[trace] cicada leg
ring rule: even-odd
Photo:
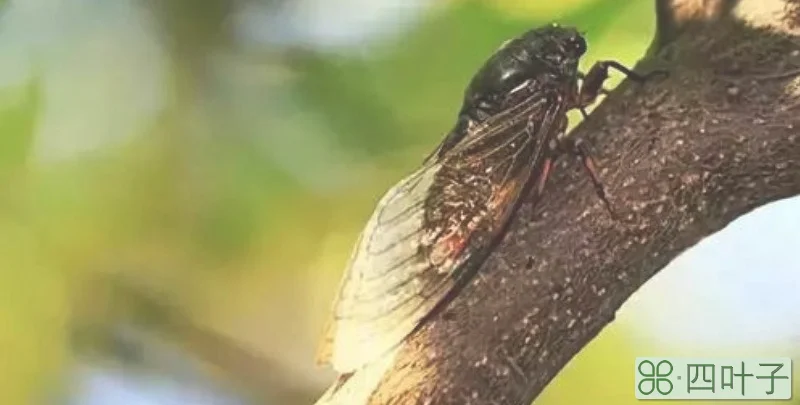
[[[575,107],[580,109],[586,117],[584,108],[594,102],[600,94],[607,94],[608,91],[603,88],[603,84],[609,78],[609,69],[614,69],[622,73],[635,82],[642,83],[658,75],[666,76],[667,72],[663,70],[655,70],[645,74],[636,73],[618,62],[609,60],[605,61],[599,61],[594,64],[586,74],[581,73],[577,76],[582,79],[581,87],[578,96],[577,104]]]
[[[560,140],[560,146],[563,151],[578,157],[581,161],[582,165],[589,176],[596,193],[603,203],[612,218],[615,219],[618,217],[611,204],[604,186],[599,177],[597,167],[583,140],[566,137]]]
[[[543,193],[546,184],[552,172],[554,160],[554,156],[548,156],[543,162],[541,167],[537,174],[539,176],[535,178],[535,185],[529,192],[529,197],[531,201],[534,201],[534,206]],[[531,210],[531,215],[534,215],[535,210]]]
[[[580,73],[578,75],[582,82],[574,107],[580,111],[584,119],[588,118],[586,107],[594,103],[599,95],[609,93],[603,87],[604,82],[609,78],[609,69],[614,69],[624,74],[630,79],[638,83],[642,83],[656,76],[668,74],[664,70],[655,70],[645,74],[640,74],[633,71],[616,61],[597,61],[586,74]],[[582,140],[567,137],[560,140],[560,146],[563,151],[574,155],[581,159],[583,165],[591,180],[597,194],[604,204],[612,218],[618,218],[609,201],[605,189],[600,179],[594,161]]]
[[[595,92],[597,96],[601,94],[603,95],[607,95],[611,92],[602,86],[602,82],[606,79],[602,79],[600,85],[593,84],[596,88]],[[582,83],[586,83],[587,79],[587,75],[582,72],[577,72],[577,76],[581,81]],[[578,108],[581,109],[582,113],[585,113],[584,106],[579,104]],[[595,68],[596,64],[590,69],[590,74],[594,68]],[[581,84],[581,89],[585,88],[585,84]],[[591,73],[595,76],[600,73],[594,72],[596,73]],[[592,78],[592,81],[596,81],[596,78]]]
[[[579,110],[584,120],[588,119],[588,113],[585,108],[586,107],[580,106],[582,107],[578,107]]]
[[[544,189],[546,183],[550,175],[552,167],[553,159],[549,157],[545,159],[539,178],[537,180],[536,191],[537,195],[541,195]]]

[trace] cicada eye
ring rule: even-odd
[[[581,56],[585,53],[587,49],[587,45],[585,40],[581,35],[576,35],[570,39],[570,45],[574,51],[577,56]]]

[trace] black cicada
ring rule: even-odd
[[[320,362],[330,362],[340,373],[352,372],[394,348],[470,278],[502,235],[507,224],[530,189],[538,199],[555,159],[563,152],[576,152],[582,156],[596,186],[602,192],[590,159],[575,142],[564,136],[567,125],[567,111],[581,108],[595,101],[610,68],[615,68],[638,80],[645,79],[614,61],[598,62],[585,77],[578,72],[579,59],[587,49],[585,40],[576,29],[553,25],[531,30],[503,44],[474,77],[465,92],[465,98],[455,126],[418,170],[398,183],[383,196],[363,231],[353,253],[338,296],[333,318],[319,354]]]

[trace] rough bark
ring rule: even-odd
[[[639,287],[683,251],[757,207],[800,193],[800,28],[800,0],[657,0],[658,32],[652,47],[636,69],[667,68],[670,77],[640,86],[623,82],[572,134],[592,141],[601,167],[601,175],[622,220],[610,219],[578,164],[570,158],[561,160],[543,198],[533,210],[528,203],[520,211],[504,240],[481,268],[480,273],[443,312],[413,335],[397,352],[346,379],[341,379],[318,404],[477,404],[528,405],[578,351],[614,319],[615,312]]]

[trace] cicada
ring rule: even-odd
[[[612,67],[639,81],[646,79],[614,61],[597,62],[584,77],[579,71],[578,64],[587,47],[585,39],[575,28],[549,25],[531,30],[503,44],[485,63],[468,85],[455,126],[418,169],[395,185],[381,198],[356,243],[335,304],[333,316],[318,355],[319,362],[329,362],[341,373],[353,372],[394,348],[452,298],[475,273],[496,243],[500,241],[511,218],[528,194],[534,202],[541,195],[554,160],[565,152],[574,152],[581,156],[598,191],[604,196],[592,162],[579,143],[565,136],[568,110],[585,108],[596,99]]]

